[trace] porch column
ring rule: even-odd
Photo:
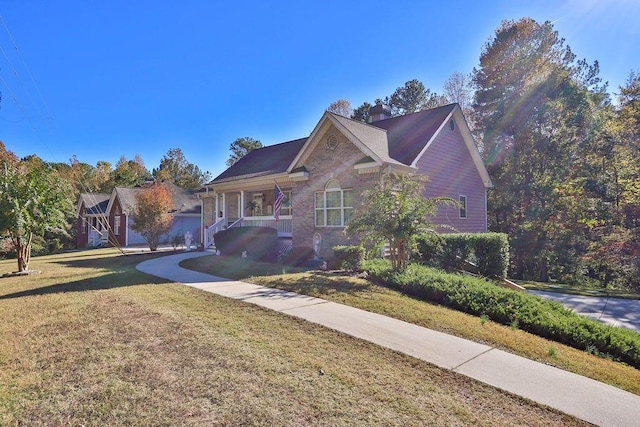
[[[215,206],[213,222],[214,224],[220,219],[218,215],[219,213],[219,194],[216,193],[215,196]]]
[[[238,212],[239,218],[243,218],[244,216],[244,211],[243,207],[245,206],[245,194],[244,190],[241,190],[240,194]]]
[[[226,201],[226,193],[222,193],[222,206],[223,218],[227,219]]]

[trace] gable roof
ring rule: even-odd
[[[79,199],[77,208],[76,217],[82,213],[86,215],[94,215],[106,213],[106,209],[109,202],[110,194],[102,193],[81,193]],[[84,206],[84,212],[80,212],[81,206]]]
[[[406,165],[411,165],[440,128],[445,120],[453,111],[457,104],[450,104],[444,106],[373,122],[369,125],[386,130],[389,155],[394,159]]]
[[[115,187],[113,191],[113,196],[109,203],[109,211],[111,208],[111,206],[115,201],[116,196],[119,202],[122,213],[128,215],[132,213],[135,207],[136,203],[136,193],[142,189],[139,187],[130,188],[124,187]]]
[[[363,152],[363,159],[357,163],[372,163],[414,168],[418,159],[450,118],[462,129],[462,136],[485,186],[490,187],[492,184],[458,104],[454,103],[443,106],[378,121],[367,124],[326,111],[308,138],[303,138],[253,150],[209,183],[216,184],[244,179],[263,177],[287,172],[291,173],[304,167],[305,162],[318,141],[317,135],[321,134],[330,124],[334,125],[341,133]]]
[[[380,161],[393,164],[399,162],[391,156],[389,151],[388,134],[387,130],[383,128],[377,127],[375,125],[367,124],[332,113],[329,113],[332,117],[354,136],[371,150]]]
[[[201,205],[199,200],[194,191],[181,188],[169,181],[162,181],[171,191],[173,204],[171,212],[175,215],[184,214],[200,214],[201,210]],[[140,191],[145,189],[144,185],[131,188],[127,187],[115,187],[112,192],[108,200],[108,205],[104,212],[110,212],[116,199],[118,199],[122,213],[129,216],[134,211],[136,203],[136,194]]]
[[[212,184],[225,182],[245,178],[251,178],[276,174],[285,172],[308,138],[302,138],[295,140],[260,148],[251,151],[210,182]]]

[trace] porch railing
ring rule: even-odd
[[[205,230],[204,237],[204,248],[208,248],[212,246],[214,242],[214,237],[213,239],[214,234],[222,230],[226,222],[226,218],[222,218],[210,226]]]
[[[292,216],[281,216],[278,222],[272,217],[247,217],[243,218],[242,226],[256,226],[267,227],[272,228],[277,230],[279,237],[292,237]]]
[[[272,217],[243,217],[228,225],[227,218],[223,218],[207,228],[204,234],[204,245],[206,249],[214,245],[214,234],[224,229],[246,226],[258,226],[276,229],[278,233],[278,237],[292,237],[292,216],[283,216],[277,221]]]

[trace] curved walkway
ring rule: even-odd
[[[462,374],[498,388],[543,404],[597,425],[606,426],[626,426],[637,425],[640,418],[640,396],[619,389],[605,384],[478,343],[445,334],[395,319],[329,301],[285,291],[263,287],[239,281],[234,281],[182,268],[177,264],[184,259],[207,255],[203,253],[188,252],[144,261],[136,267],[140,271],[223,296],[240,300],[303,319],[423,360],[440,367]]]

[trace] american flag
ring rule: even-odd
[[[279,220],[280,210],[283,202],[285,198],[284,194],[276,182],[275,185],[275,191],[274,212],[274,217],[277,222]]]

